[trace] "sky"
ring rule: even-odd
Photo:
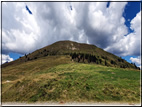
[[[139,68],[141,65],[141,57],[140,53],[141,43],[141,11],[140,6],[141,6],[140,2],[2,2],[2,54],[1,52],[2,59],[2,63],[9,62],[14,60],[24,55],[32,52],[43,47],[51,44],[57,41],[64,40],[68,40],[75,41],[81,43],[93,44],[97,46],[126,60],[131,63],[135,63]]]

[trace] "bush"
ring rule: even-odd
[[[37,59],[37,57],[34,57],[34,59]]]

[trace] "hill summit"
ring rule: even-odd
[[[31,61],[41,58],[51,56],[68,55],[70,56],[70,60],[80,63],[94,63],[106,66],[114,67],[127,68],[139,69],[135,64],[131,64],[126,61],[120,57],[117,56],[103,50],[103,49],[96,47],[98,46],[83,43],[79,43],[71,41],[59,41],[50,45],[37,50],[22,57],[14,61],[7,63],[3,64],[2,67],[4,67],[10,65],[16,64],[20,64],[24,62]]]

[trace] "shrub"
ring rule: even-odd
[[[34,59],[37,59],[37,57],[34,57]]]

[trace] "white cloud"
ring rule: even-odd
[[[37,36],[38,36],[40,28],[37,25],[35,19],[32,15],[29,15],[25,8],[25,7],[24,3],[8,3],[7,1],[6,5],[2,5],[3,9],[2,16],[3,20],[2,29],[2,51],[4,51],[4,53],[8,53],[5,51],[11,51],[21,53],[26,53],[32,51],[33,51],[36,46],[35,42],[38,40]],[[12,18],[9,18],[10,17]]]
[[[0,57],[1,61],[2,60],[2,64],[6,62],[10,62],[14,60],[13,59],[12,57],[11,59],[9,55],[2,54]],[[2,58],[1,57],[2,55]]]
[[[136,64],[137,66],[141,67],[141,58],[139,56],[137,57],[138,58],[130,57],[131,62]]]
[[[123,35],[127,34],[127,29],[125,25],[124,24],[124,18],[122,16],[124,8],[127,3],[125,2],[120,2],[118,3],[114,2],[110,3],[110,4],[109,8],[106,8],[107,3],[105,1],[104,3],[98,2],[97,6],[102,8],[100,8],[96,9],[94,5],[93,6],[91,5],[90,7],[94,7],[94,9],[92,8],[90,9],[89,14],[89,18],[88,23],[90,23],[90,28],[86,29],[87,30],[86,33],[90,38],[90,42],[91,42],[102,48],[106,48],[116,42],[122,38],[122,34]]]
[[[2,5],[2,23],[3,21],[2,28],[2,53],[7,54],[10,52],[15,52],[25,54],[33,51],[37,49],[55,42],[61,40],[71,40],[79,42],[90,43],[98,46],[108,51],[118,55],[130,55],[139,54],[140,42],[140,22],[141,20],[140,11],[137,15],[131,22],[131,28],[134,29],[134,32],[129,34],[130,35],[125,36],[128,32],[127,28],[125,24],[125,20],[122,15],[127,2],[111,2],[108,8],[106,6],[108,2],[28,2],[25,4],[24,2],[7,2]],[[29,8],[33,14],[31,15],[26,11],[25,6],[27,4]],[[70,9],[70,5],[72,6],[72,10]]]
[[[133,55],[139,56],[140,55],[140,51],[141,37],[141,24],[140,26],[141,22],[141,12],[137,13],[136,17],[133,18],[130,23],[131,23],[131,29],[132,29],[135,31],[131,33],[126,36],[122,36],[118,41],[111,46],[108,46],[105,50],[109,51],[113,53],[116,53],[122,56]]]

